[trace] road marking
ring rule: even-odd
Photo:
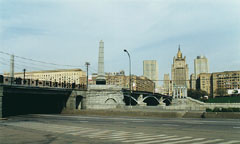
[[[200,141],[205,139],[207,138],[197,138],[195,139],[185,140],[172,142],[162,143],[163,144],[174,144],[183,143],[195,141]]]
[[[141,123],[146,121],[130,121],[136,123]]]
[[[235,129],[240,129],[240,127],[232,127]]]
[[[193,137],[179,137],[181,138],[176,138],[168,139],[160,140],[150,141],[138,143],[139,144],[145,144],[158,143],[169,141],[174,141],[184,139],[188,139]]]
[[[178,136],[166,136],[161,138],[160,136],[158,139],[159,140],[167,139],[170,138],[174,138],[175,137],[176,138]],[[136,144],[141,144],[142,142],[138,143]]]
[[[122,136],[119,138],[114,138],[114,140],[119,141],[130,139],[134,139],[138,137],[136,136],[140,137],[139,136],[143,137],[144,136],[149,136],[143,133],[129,133],[128,135]]]
[[[154,136],[149,136],[141,138],[137,138],[133,140],[129,140],[123,141],[121,142],[127,142],[125,143],[132,142],[143,141],[147,141],[152,140],[159,139],[159,137],[164,136],[166,135],[156,135]]]
[[[84,136],[92,138],[98,137],[99,135],[102,136],[100,135],[105,135],[114,131],[115,130],[102,130],[104,131],[100,131],[93,133],[85,135]]]
[[[67,134],[76,135],[80,135],[84,133],[93,132],[91,131],[96,131],[96,129],[90,129],[88,130],[78,132],[70,133]]]
[[[170,124],[162,124],[162,126],[172,126],[176,127],[180,125]]]
[[[137,139],[131,140],[122,141],[122,142],[126,142],[127,143],[132,142],[145,141],[154,140],[159,139],[159,136],[156,137],[148,138]]]
[[[90,121],[77,121],[83,123],[88,123]]]
[[[223,142],[218,144],[231,144],[238,143],[239,144],[240,142],[240,141],[232,140],[233,141]]]
[[[211,143],[222,142],[219,144],[233,144],[240,143],[240,141],[238,140],[233,140],[224,142],[224,139],[214,139],[205,141],[201,141],[207,138],[194,138],[190,137],[168,136],[163,134],[161,135],[151,135],[140,132],[138,133],[122,131],[110,130],[95,129],[93,128],[82,127],[67,125],[47,124],[39,122],[13,122],[11,123],[5,123],[4,125],[14,126],[32,129],[50,132],[69,134],[76,136],[95,138],[105,139],[115,141],[129,143],[134,142],[138,144],[144,144],[161,143],[166,142],[163,144],[174,144],[192,142],[195,144],[206,144]],[[180,125],[163,124],[161,125],[170,126],[178,126]],[[235,128],[240,128],[240,127],[232,127]],[[141,121],[136,121],[139,122],[143,122]]]
[[[107,135],[107,136],[100,138],[103,139],[108,139],[121,138],[125,135],[126,136],[128,136],[132,133],[128,132],[122,131],[118,131],[111,134],[112,135]]]
[[[208,141],[201,142],[191,143],[194,144],[203,144],[215,142],[223,141],[223,139],[216,139],[212,140],[208,140]]]

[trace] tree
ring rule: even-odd
[[[188,97],[190,97],[196,99],[200,99],[205,96],[209,94],[205,91],[201,90],[196,89],[198,90],[191,89],[188,89]]]
[[[227,90],[224,88],[217,88],[215,92],[216,95],[221,96],[225,96],[227,94]]]

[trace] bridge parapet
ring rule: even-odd
[[[35,87],[46,87],[59,88],[74,89],[83,90],[87,90],[87,89],[86,85],[82,84],[69,83],[63,82],[59,82],[47,81],[31,79],[14,78],[8,77],[1,75],[0,76],[0,84],[11,85],[19,85]]]

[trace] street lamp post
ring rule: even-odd
[[[129,53],[125,48],[124,51],[125,52],[128,54],[129,60],[129,83],[130,97],[129,104],[131,107],[131,99],[132,91],[131,93],[132,88],[130,87],[132,87],[131,80],[131,58]]]
[[[85,64],[87,68],[87,74],[86,85],[87,90],[88,88],[88,67],[90,64],[91,63],[87,62]]]

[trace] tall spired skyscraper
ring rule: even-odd
[[[176,58],[174,55],[173,61],[171,75],[173,86],[184,87],[185,87],[189,88],[189,69],[187,64],[186,63],[186,56],[182,57],[182,53],[180,49],[180,44],[179,46],[177,56]]]
[[[99,50],[98,65],[98,75],[96,79],[96,84],[99,85],[104,85],[106,84],[106,80],[104,70],[104,42],[101,40],[99,43]]]
[[[209,73],[209,69],[208,60],[205,56],[197,56],[197,57],[194,61],[194,73],[197,80],[198,75],[201,73]]]

